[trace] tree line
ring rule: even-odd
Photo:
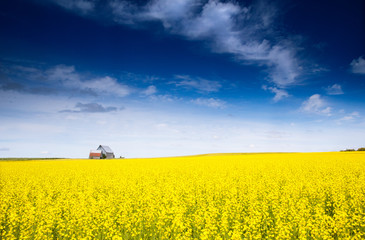
[[[351,149],[341,150],[341,152],[355,151],[361,151],[365,151],[365,147],[360,147],[362,148],[358,148],[357,150],[353,149]]]

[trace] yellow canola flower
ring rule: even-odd
[[[234,154],[222,154],[169,158],[106,160],[88,160],[78,159],[39,161],[0,161],[0,239],[176,239],[365,239],[365,152],[339,153]]]

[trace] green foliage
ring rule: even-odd
[[[360,147],[362,148],[358,148],[357,151],[365,151],[365,147]]]
[[[341,150],[341,152],[348,152],[357,151],[354,149],[348,149],[344,150]]]

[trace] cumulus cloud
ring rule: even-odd
[[[110,0],[105,3],[110,12],[111,18],[118,23],[135,27],[143,27],[144,23],[160,22],[167,33],[183,36],[190,40],[201,40],[209,43],[211,51],[219,53],[231,54],[239,63],[254,65],[265,68],[268,72],[269,81],[281,88],[296,84],[301,73],[300,59],[296,56],[297,48],[293,41],[282,39],[289,39],[286,33],[278,31],[275,22],[278,11],[276,7],[265,1],[256,1],[250,5],[244,5],[235,1],[227,1],[211,0],[207,1],[195,0],[152,0],[144,4],[123,0]],[[68,4],[59,4],[64,7],[78,9],[80,4],[74,2],[87,2],[80,0],[75,0]]]
[[[290,96],[288,92],[285,90],[274,87],[267,87],[265,84],[263,87],[264,90],[267,90],[275,94],[274,98],[273,99],[274,102],[278,102],[278,101],[282,100],[282,99]]]
[[[117,108],[115,107],[105,107],[97,103],[80,103],[80,102],[76,104],[75,107],[78,110],[63,110],[59,112],[63,112],[80,113],[103,113],[108,112],[117,111]]]
[[[190,101],[193,103],[201,106],[205,106],[215,108],[224,108],[226,103],[225,101],[219,99],[213,98],[198,98]]]
[[[358,74],[365,74],[365,60],[361,55],[358,59],[354,59],[351,63],[350,65],[352,69],[352,72]]]
[[[219,46],[215,47],[224,47],[225,40],[221,38],[228,34],[227,38],[228,37],[234,37],[233,31],[235,26],[234,18],[238,16],[242,11],[240,6],[229,2],[224,3],[217,1],[210,1],[203,5],[201,13],[195,16],[189,16],[193,9],[187,9],[178,17],[183,20],[183,25],[180,30],[180,33],[192,39],[213,38]]]
[[[180,86],[182,87],[194,89],[198,91],[203,93],[218,92],[219,90],[222,86],[218,81],[209,80],[202,78],[196,77],[196,78],[188,76],[189,75],[175,75],[176,83],[175,81],[176,86]]]
[[[332,95],[340,95],[345,93],[343,91],[341,85],[337,84],[333,84],[335,85],[329,86],[326,88],[327,94]]]
[[[326,102],[321,97],[319,94],[315,94],[310,97],[309,98],[308,100],[304,101],[301,107],[301,110],[308,113],[312,113],[324,115],[331,116],[331,114],[332,108],[328,106]]]

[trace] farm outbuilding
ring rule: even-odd
[[[101,159],[102,155],[102,151],[100,150],[91,150],[89,156],[90,159]]]
[[[101,151],[101,158],[105,158],[110,159],[115,158],[114,152],[112,150],[109,146],[103,145],[98,145],[100,146],[96,149]]]

